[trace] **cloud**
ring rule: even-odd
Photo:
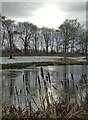
[[[56,4],[58,8],[58,12],[59,10],[66,14],[66,16],[64,17],[69,18],[78,18],[79,21],[83,23],[85,23],[86,19],[86,2],[66,2],[64,1],[66,0],[62,0],[65,2],[60,2],[62,1],[59,2],[59,0],[58,1],[56,0],[55,1],[51,0],[51,3],[50,0],[47,0],[47,2],[43,0],[40,1],[42,2],[39,2],[39,0],[36,1],[38,2],[33,2],[36,0],[32,0],[33,1],[31,2],[24,2],[24,0],[20,0],[23,2],[2,2],[2,14],[8,16],[6,17],[11,17],[9,18],[19,21],[23,21],[21,20],[25,21],[28,20],[26,21],[30,20],[31,16],[32,18],[33,16],[36,12],[39,9],[43,7],[45,6],[43,5],[50,4]],[[72,1],[74,0],[69,0]],[[85,0],[80,0],[83,1]],[[30,0],[28,0],[30,1],[32,1]],[[53,14],[52,15],[53,17]]]
[[[37,8],[38,10],[38,7],[42,5],[41,3],[37,3],[27,2],[3,2],[2,5],[2,14],[5,15],[15,18],[14,17],[16,18],[17,16],[18,18],[23,17],[31,16],[34,14],[32,13],[36,11]]]
[[[66,18],[73,19],[77,18],[79,21],[80,22],[83,24],[86,24],[86,2],[62,2],[61,4],[60,2],[58,6],[60,10],[65,12],[66,14]]]
[[[74,11],[78,12],[81,12],[86,10],[86,2],[61,2],[59,3],[58,4],[59,8],[63,11],[68,12],[76,12]]]

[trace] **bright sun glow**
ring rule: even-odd
[[[63,22],[65,18],[65,14],[61,11],[58,9],[57,5],[45,5],[44,7],[39,9],[35,12],[34,16],[30,18],[31,22],[32,22],[38,26],[39,27],[45,26],[46,27],[52,28],[56,28]]]

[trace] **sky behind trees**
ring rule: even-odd
[[[16,0],[15,1],[14,3],[12,0],[12,2],[5,0],[3,0],[2,7],[2,14],[12,19],[13,19],[18,22],[22,22],[27,21],[33,23],[39,27],[43,27],[43,26],[51,28],[53,28],[57,29],[60,24],[62,24],[65,19],[70,18],[68,19],[73,19],[77,18],[79,22],[80,22],[85,25],[86,23],[86,1],[82,0],[78,0],[77,2],[73,2],[72,0],[70,2],[63,0],[63,2],[59,1],[60,0],[56,1],[52,1],[54,0],[48,1],[50,0],[46,1],[42,0],[41,2],[39,1],[31,1],[27,2],[29,1],[24,2],[24,0],[22,0],[18,2],[16,2]]]

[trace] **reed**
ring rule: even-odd
[[[82,89],[77,85],[79,84],[75,84],[75,80],[73,74],[71,74],[71,82],[66,76],[66,72],[65,75],[65,80],[61,80],[62,90],[63,92],[61,93],[59,89],[54,85],[52,84],[51,75],[48,71],[46,74],[44,70],[41,66],[40,71],[40,77],[38,74],[37,78],[38,86],[39,98],[41,106],[39,107],[36,101],[32,95],[31,91],[30,91],[28,83],[29,83],[29,77],[24,75],[23,76],[23,89],[18,89],[15,85],[14,89],[16,94],[16,97],[14,94],[14,104],[12,105],[7,105],[3,104],[3,108],[2,113],[3,111],[3,118],[1,119],[9,118],[14,119],[27,118],[34,119],[36,118],[41,119],[45,118],[46,119],[54,118],[59,119],[63,119],[61,118],[68,120],[66,119],[71,119],[75,118],[79,119],[81,115],[82,116],[86,114],[87,116],[88,112],[88,93],[86,90],[85,93],[85,98],[83,101],[83,95],[80,89]],[[62,97],[60,98],[56,100],[58,101],[54,100],[54,95],[52,90],[53,88],[56,92],[57,90],[58,95]],[[87,86],[87,79],[86,75],[82,75],[82,80],[84,81],[86,88]],[[21,96],[24,95],[25,103],[25,105],[23,109],[21,106],[22,103],[21,98],[22,100]],[[32,101],[34,103],[37,109],[37,110],[34,109],[32,105]],[[75,101],[75,102],[72,103],[71,100],[71,96],[73,96]],[[81,97],[80,98],[80,105],[77,100],[77,96]],[[17,97],[18,106],[16,106],[16,99]],[[30,95],[30,99],[29,97]]]

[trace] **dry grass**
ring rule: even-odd
[[[52,105],[48,106],[46,110],[42,110],[40,109],[37,111],[36,112],[32,110],[32,106],[28,105],[25,109],[19,108],[21,107],[16,107],[13,105],[3,105],[3,119],[6,118],[15,118],[13,119],[22,118],[32,118],[30,119],[35,118],[42,118],[40,119],[47,118],[62,118],[66,119],[77,118],[86,118],[84,117],[88,118],[88,108],[87,108],[85,103],[81,103],[81,104],[79,107],[76,103],[76,105],[70,105],[68,106],[62,102],[63,103],[55,103]]]
[[[64,93],[61,98],[58,99],[60,100],[55,101],[54,98],[52,91],[51,91],[51,95],[48,90],[49,89],[51,90],[51,87],[58,91],[58,94],[60,94],[58,90],[55,86],[52,86],[52,84],[51,77],[49,71],[45,76],[43,68],[41,66],[41,77],[39,76],[37,77],[39,89],[38,88],[40,102],[41,106],[41,107],[38,106],[35,100],[31,94],[31,93],[28,88],[28,81],[26,77],[26,82],[25,84],[24,74],[23,77],[23,81],[25,92],[23,93],[26,93],[30,95],[31,99],[30,102],[27,98],[27,103],[25,107],[23,108],[22,109],[19,105],[18,107],[14,105],[7,105],[3,104],[2,107],[2,116],[3,120],[8,118],[14,120],[12,119],[16,120],[21,118],[25,119],[29,118],[30,119],[37,119],[35,118],[42,119],[51,119],[49,118],[56,119],[62,118],[67,120],[76,119],[82,119],[87,120],[84,118],[87,118],[88,120],[88,94],[86,90],[85,95],[85,99],[80,101],[80,104],[76,103],[78,102],[72,103],[71,103],[69,98],[71,98],[69,88],[70,90],[70,85],[69,80],[62,81],[62,85],[65,91],[65,95]],[[72,74],[71,78],[72,77],[73,86],[72,87],[74,94],[74,98],[75,96],[75,89],[79,92],[79,87],[74,85],[74,78]],[[83,81],[82,81],[85,85],[86,88],[87,86],[87,80],[86,76],[82,76]],[[37,108],[36,112],[32,105],[31,100],[32,100],[36,106]],[[17,88],[15,86],[16,93],[18,97],[19,94]],[[81,93],[79,93],[80,97],[81,98],[82,98],[83,97]],[[75,101],[77,101],[77,98],[75,98]],[[43,86],[40,84],[43,83]],[[19,100],[18,101],[19,103]]]

